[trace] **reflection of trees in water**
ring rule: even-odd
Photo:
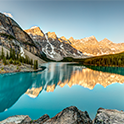
[[[105,72],[113,73],[117,74],[124,75],[124,67],[111,67],[97,66],[86,66],[89,68],[93,70],[95,70]]]

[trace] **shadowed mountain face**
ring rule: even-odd
[[[31,29],[25,30],[31,37],[37,45],[37,46],[41,47],[42,45],[42,50],[45,54],[46,52],[47,57],[56,60],[60,60],[64,57],[70,57],[83,58],[89,56],[95,56],[107,54],[113,54],[118,53],[124,51],[124,43],[114,43],[106,38],[99,42],[97,40],[94,36],[88,37],[81,39],[75,39],[72,37],[71,37],[68,39],[67,39],[63,36],[59,38],[57,36],[55,33],[56,32],[49,32],[45,34],[41,31],[39,27],[32,27]],[[88,56],[83,56],[86,55]]]
[[[0,112],[2,112],[11,107],[19,98],[22,94],[26,92],[26,90],[30,87],[33,82],[34,81],[30,81],[30,78],[33,77],[33,74],[29,73],[19,73],[17,74],[10,74],[0,75],[0,81],[1,79],[0,84]]]
[[[4,15],[5,14],[0,13],[0,45],[2,45],[8,49],[12,48],[15,49],[16,52],[20,52],[23,48],[34,54],[38,56],[40,56],[40,52],[38,48],[37,48],[35,44],[28,34],[22,30],[20,26],[11,18]]]

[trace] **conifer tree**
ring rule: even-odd
[[[12,53],[12,57],[14,61],[15,59],[15,50],[13,48]]]
[[[2,46],[1,58],[2,59],[3,59],[5,55],[4,56],[4,51]]]
[[[34,60],[34,69],[38,69],[38,60]]]
[[[9,56],[7,51],[6,59],[9,59]]]
[[[32,58],[31,61],[31,67],[32,69],[33,62]]]
[[[13,55],[12,48],[10,48],[10,57],[11,59]]]
[[[5,56],[3,58],[3,63],[6,65],[7,64]]]

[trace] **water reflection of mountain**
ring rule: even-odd
[[[87,88],[92,89],[94,88],[97,83],[98,83],[105,87],[115,82],[122,83],[124,82],[124,76],[118,74],[103,72],[89,69],[84,67],[78,66],[74,66],[68,65],[65,63],[46,63],[43,65],[47,67],[44,71],[36,73],[26,73],[8,74],[0,75],[0,112],[2,112],[9,108],[18,100],[21,95],[25,93],[29,95],[29,96],[33,98],[37,97],[42,90],[46,90],[48,92],[53,92],[55,89],[57,85],[61,87],[63,87],[67,84],[70,88],[73,85],[80,85]]]
[[[2,112],[9,108],[18,100],[20,96],[26,92],[29,87],[30,87],[34,80],[37,75],[34,73],[19,73],[15,74],[5,74],[0,75],[0,112]]]
[[[46,70],[42,72],[42,74],[37,76],[37,80],[32,86],[32,87],[25,93],[32,97],[37,97],[42,90],[46,90],[48,92],[53,92],[57,85],[61,86],[59,87],[63,87],[67,84],[70,88],[73,85],[80,85],[87,88],[92,89],[94,88],[96,84],[100,84],[104,87],[106,87],[111,84],[114,83],[118,82],[119,83],[123,83],[124,81],[124,76],[122,76],[118,74],[110,73],[99,71],[89,69],[84,67],[78,66],[73,66],[62,63],[53,63],[49,64],[46,64],[47,68]]]

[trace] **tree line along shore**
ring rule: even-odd
[[[113,54],[100,56],[94,57],[89,58],[84,60],[83,63],[84,65],[88,65],[101,66],[105,66],[120,67],[124,67],[124,52],[116,54]]]
[[[11,65],[9,64],[17,65],[17,66],[17,70],[19,67],[18,66],[21,66],[21,64],[27,64],[31,66],[31,68],[36,69],[38,69],[38,60],[34,60],[29,58],[27,55],[23,56],[21,54],[17,53],[15,53],[15,50],[11,48],[9,54],[7,51],[6,55],[3,49],[3,46],[0,54],[0,61],[5,65]]]

